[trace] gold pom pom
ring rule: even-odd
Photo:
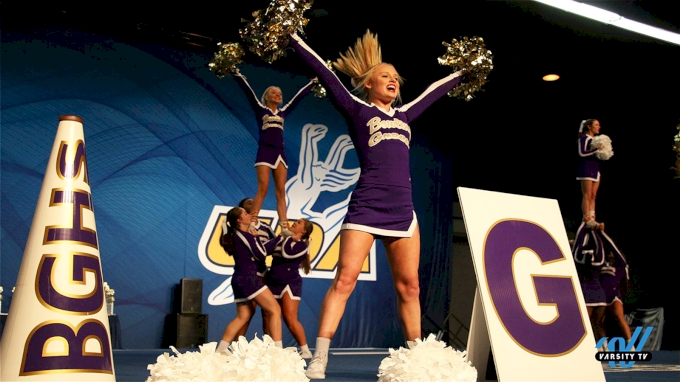
[[[451,43],[443,42],[443,45],[447,47],[445,54],[438,58],[439,65],[451,66],[456,71],[463,71],[463,78],[462,82],[448,93],[449,97],[454,97],[469,101],[474,98],[472,94],[480,89],[487,82],[487,78],[493,67],[491,51],[485,48],[484,40],[480,37],[464,37],[460,40],[453,39]]]
[[[315,85],[313,86],[312,91],[317,98],[324,98],[327,96],[327,92],[325,88],[318,82],[318,79],[315,79]],[[330,60],[327,60],[325,63],[328,68],[332,71],[335,72],[334,66]]]
[[[239,43],[218,43],[218,51],[215,53],[213,58],[208,65],[211,71],[215,73],[220,78],[237,73],[238,71],[237,65],[243,62],[241,58],[246,54]]]
[[[249,50],[270,64],[284,54],[284,49],[288,45],[290,36],[296,32],[304,35],[303,29],[307,24],[309,20],[302,15],[312,6],[313,0],[272,0],[267,9],[253,12],[254,21],[242,20],[248,24],[239,30],[240,36],[248,46]]]
[[[318,82],[317,82],[312,86],[312,91],[315,97],[320,98],[324,98],[327,96],[327,92],[325,88]]]

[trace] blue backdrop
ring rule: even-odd
[[[246,98],[232,78],[219,79],[207,69],[211,55],[161,46],[124,42],[105,36],[54,27],[30,32],[2,31],[1,138],[1,223],[0,281],[7,301],[16,280],[60,114],[83,117],[88,166],[104,279],[116,292],[115,310],[121,320],[124,348],[161,348],[165,316],[172,312],[172,291],[182,277],[203,279],[203,313],[209,315],[209,341],[217,341],[235,313],[235,304],[208,297],[224,286],[229,277],[229,261],[205,243],[214,239],[215,211],[235,205],[243,197],[255,195],[257,183],[253,166],[257,145],[257,122]],[[448,308],[453,191],[451,158],[428,146],[416,133],[411,147],[414,196],[422,234],[421,291],[424,312],[436,322],[443,322]],[[308,96],[286,120],[285,142],[289,161],[289,187],[299,180],[305,164],[322,169],[325,175],[358,168],[356,154],[346,143],[346,124],[329,100]],[[351,299],[332,347],[384,347],[401,345],[403,340],[396,312],[396,301],[382,243],[377,245]],[[305,281],[299,316],[312,347],[317,328],[318,310],[333,273],[333,235],[327,235],[316,244],[325,248],[326,259]],[[258,95],[271,84],[281,86],[285,101],[310,80],[299,74],[282,72],[264,65],[248,64],[241,68]],[[352,187],[349,183],[334,190],[319,190],[303,197],[314,202],[312,209],[320,225],[327,224],[330,210],[341,210]],[[273,186],[263,204],[263,215],[276,216]],[[249,338],[263,330],[258,312],[249,329]],[[314,143],[315,158],[298,155]],[[284,328],[284,346],[297,344]],[[332,164],[329,158],[341,151],[344,155],[339,163]],[[299,209],[288,213],[293,218],[306,212]],[[299,205],[300,193],[287,195]],[[309,139],[316,130],[318,140]],[[424,330],[437,330],[425,324]]]

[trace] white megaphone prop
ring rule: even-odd
[[[98,238],[88,173],[82,119],[74,116],[61,117],[34,214],[0,348],[0,380],[5,382],[14,381],[115,381],[115,376],[107,311],[105,307],[105,297]]]

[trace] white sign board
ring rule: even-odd
[[[597,351],[584,300],[571,254],[566,232],[557,201],[553,200],[465,188],[457,188],[478,284],[468,348],[471,362],[480,372],[480,379],[484,379],[488,354],[483,348],[491,346],[498,381],[605,381],[604,373],[600,362],[595,357]],[[485,328],[488,336],[482,335]]]

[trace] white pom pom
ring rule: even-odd
[[[151,372],[146,382],[176,382],[180,381],[203,382],[244,381],[310,381],[304,374],[306,364],[294,347],[284,349],[277,347],[274,341],[269,336],[265,335],[262,341],[256,337],[250,343],[243,337],[231,343],[230,352],[216,352],[216,343],[214,342],[199,346],[200,352],[189,352],[181,354],[175,349],[171,347],[176,356],[165,353],[157,358],[157,363],[146,368]]]
[[[599,160],[608,160],[613,156],[614,152],[613,152],[611,139],[606,135],[598,135],[592,139],[591,144],[594,147],[599,148],[597,149],[603,148],[595,153]]]
[[[401,347],[397,350],[390,349],[390,356],[383,359],[379,367],[378,382],[392,382],[445,381],[472,382],[477,381],[477,370],[467,360],[467,353],[455,350],[447,346],[444,342],[436,340],[435,335],[431,334],[425,341],[417,339],[415,345],[408,349]]]

